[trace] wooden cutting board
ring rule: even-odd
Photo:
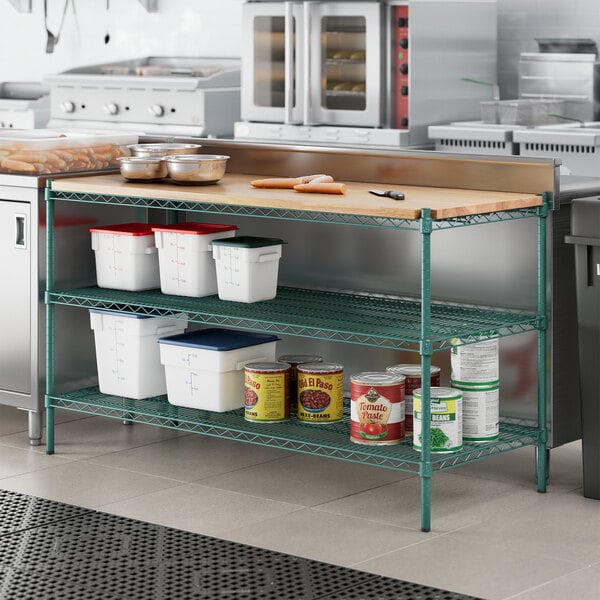
[[[394,186],[360,182],[345,182],[347,187],[345,195],[304,193],[283,189],[259,189],[251,187],[250,182],[257,176],[229,173],[217,184],[198,186],[186,186],[163,182],[139,183],[125,181],[120,174],[96,175],[59,179],[51,183],[53,190],[68,192],[152,198],[193,202],[248,206],[405,219],[420,219],[422,208],[430,208],[433,219],[441,219],[530,207],[539,205],[543,202],[539,195],[445,188],[396,185]],[[369,194],[368,189],[391,189],[405,193],[405,200],[398,201]]]

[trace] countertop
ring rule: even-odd
[[[383,186],[383,189],[392,189],[404,192],[406,200],[398,201],[369,194],[368,189],[382,189],[382,184],[346,181],[347,188],[345,195],[302,193],[287,189],[256,189],[249,183],[258,176],[228,173],[218,184],[199,186],[185,186],[162,182],[143,183],[127,182],[118,174],[77,177],[52,181],[52,190],[67,192],[152,198],[221,204],[358,215],[404,219],[419,219],[423,208],[430,208],[433,219],[449,218],[536,206],[541,204],[541,197],[528,193],[512,193],[436,187],[423,187],[403,185]]]

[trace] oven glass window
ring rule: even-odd
[[[360,111],[366,109],[366,18],[361,16],[329,16],[323,18],[321,25],[323,51],[322,56],[322,84],[321,103],[323,108],[331,110],[337,110]]]
[[[277,16],[264,16],[254,18],[254,105],[264,107],[284,107],[285,99],[285,18]],[[294,36],[296,31],[296,23],[294,18],[293,23]],[[291,57],[294,64],[295,64],[295,57]]]

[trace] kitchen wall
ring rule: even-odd
[[[1,54],[0,81],[19,80],[40,80],[45,74],[59,72],[72,67],[152,55],[236,56],[240,54],[241,6],[244,0],[159,0],[159,13],[147,13],[139,0],[69,0],[62,33],[53,54],[45,54],[46,40],[43,13],[43,0],[33,0],[33,13],[19,13],[8,0],[0,0],[0,50]],[[590,37],[600,45],[600,2],[596,0],[498,0],[499,50],[499,80],[503,99],[517,97],[517,64],[520,51],[536,51],[535,37]],[[57,32],[65,0],[48,0],[49,24],[50,31]],[[107,45],[104,40],[107,34],[111,37]]]

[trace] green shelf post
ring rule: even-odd
[[[421,238],[421,339],[420,343],[421,369],[421,457],[420,470],[421,492],[421,530],[425,532],[430,531],[431,521],[431,476],[432,472],[431,459],[431,437],[430,426],[431,418],[430,395],[431,379],[430,374],[432,349],[431,340],[431,245],[432,221],[430,208],[423,208],[421,214],[420,228]]]
[[[49,400],[54,391],[54,304],[48,300],[48,293],[53,291],[54,287],[54,203],[51,194],[51,181],[48,181],[45,189],[46,209],[46,303],[46,394],[45,399],[46,421],[46,454],[54,454],[54,409]]]
[[[538,427],[537,458],[537,484],[538,492],[542,493],[546,492],[547,478],[547,448],[546,397],[546,344],[547,316],[546,285],[546,254],[547,232],[547,217],[550,203],[552,199],[551,194],[543,194],[543,203],[538,210],[537,228],[538,232],[537,239],[538,300],[537,304],[538,324],[537,363],[538,369],[538,403],[537,407]]]

